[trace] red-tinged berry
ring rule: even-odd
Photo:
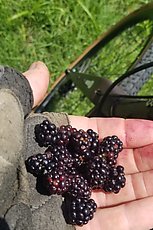
[[[72,135],[69,142],[68,147],[69,150],[72,154],[72,156],[74,160],[74,164],[77,168],[78,167],[90,160],[95,154],[95,150],[97,145],[98,144],[94,145],[94,141],[90,135],[86,132],[82,130],[79,130],[72,134]]]
[[[56,170],[55,170],[43,176],[43,184],[46,189],[50,195],[55,194],[59,195],[63,195],[64,193],[68,191],[68,189],[70,186],[70,180],[67,174],[66,174],[62,171],[58,169]]]

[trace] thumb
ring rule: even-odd
[[[26,77],[29,82],[33,92],[34,102],[33,108],[34,107],[40,103],[43,99],[47,91],[49,83],[49,71],[47,67],[43,62],[37,61],[38,62],[34,62],[27,71],[22,74]]]

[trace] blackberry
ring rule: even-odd
[[[87,132],[90,136],[91,137],[90,142],[91,142],[90,149],[92,152],[96,153],[98,149],[99,145],[99,135],[91,129],[88,129]]]
[[[72,150],[70,151],[74,151],[80,154],[81,155],[82,153],[90,148],[92,139],[91,139],[90,135],[86,132],[84,130],[80,129],[80,130],[75,131],[77,132],[72,133],[72,136],[71,136],[69,148]]]
[[[73,161],[72,156],[68,150],[68,149],[63,146],[57,146],[51,147],[52,146],[48,147],[46,151],[44,152],[49,153],[52,155],[52,159],[49,163],[48,165],[48,169],[47,172],[48,172],[54,168],[61,167],[65,168],[65,170],[68,168],[72,167],[73,163]]]
[[[72,134],[73,133],[77,131],[74,127],[73,129],[71,125],[63,125],[58,128],[57,137],[56,144],[59,145],[64,145],[66,146],[69,142],[70,138]]]
[[[47,195],[57,194],[58,195],[62,195],[64,199],[64,204],[67,208],[65,214],[63,213],[68,224],[78,225],[81,226],[88,223],[88,221],[92,219],[97,206],[94,200],[90,199],[91,195],[92,189],[100,189],[106,192],[111,192],[118,193],[125,185],[126,180],[124,172],[124,167],[119,165],[117,167],[117,158],[119,153],[123,148],[123,143],[116,135],[105,137],[101,142],[99,139],[99,135],[91,129],[85,131],[81,129],[77,130],[70,125],[64,125],[57,127],[48,120],[44,120],[43,122],[35,126],[35,139],[40,147],[46,147],[44,154],[37,154],[28,158],[26,161],[27,170],[37,177],[39,191],[44,192],[40,187],[45,188],[45,193]]]
[[[55,148],[49,147],[47,148],[45,152],[46,153],[51,155],[51,158],[47,165],[46,164],[42,173],[43,174],[45,175],[46,174],[50,173],[58,168],[60,170],[65,171],[65,173],[68,172],[68,168],[72,167],[73,163],[71,156],[67,151],[69,150],[62,148],[58,146],[59,147],[53,147]]]
[[[123,144],[122,142],[117,136],[113,135],[114,136],[110,136],[106,137],[100,142],[99,147],[99,155],[101,155],[101,156],[106,158],[108,162],[111,161],[110,165],[112,165],[116,164],[116,161],[113,160],[116,160],[117,159],[119,152],[121,152],[123,148]],[[114,161],[114,163],[112,162]]]
[[[98,134],[91,129],[88,129],[85,133],[85,131],[81,129],[72,134],[69,145],[70,150],[72,153],[76,167],[81,165],[84,163],[88,162],[95,154],[98,150],[99,143],[98,136],[99,138]]]
[[[104,187],[103,185],[103,190],[106,192],[111,192],[118,193],[122,187],[123,188],[125,186],[126,178],[125,179],[124,167],[119,165],[117,167],[111,168],[109,170],[109,174],[108,178],[105,182]]]
[[[81,130],[74,132],[71,137],[69,143],[68,148],[71,153],[74,160],[74,164],[77,168],[78,167],[90,160],[93,157],[94,153],[90,147],[93,147],[92,137],[86,132],[82,130]]]
[[[67,174],[64,173],[64,171],[57,169],[55,170],[53,170],[49,173],[43,176],[43,185],[46,190],[50,195],[54,194],[61,195],[68,191],[68,189],[70,186],[70,180]]]
[[[71,178],[71,183],[70,187],[68,191],[68,193],[74,197],[81,198],[90,198],[91,194],[91,189],[89,185],[88,186],[88,181],[83,177],[79,175],[76,175]]]
[[[90,186],[94,189],[102,189],[107,178],[108,178],[109,172],[109,168],[107,163],[105,159],[104,159],[99,156],[95,156],[86,166],[86,177]]]
[[[40,153],[29,157],[25,162],[28,173],[29,172],[35,176],[37,176],[43,173],[43,172],[47,166],[51,162],[52,156],[50,153],[47,153],[41,154]]]
[[[45,120],[41,123],[36,125],[35,128],[35,139],[37,143],[38,143],[40,147],[48,147],[50,145],[54,144],[57,138],[57,129],[56,125],[49,122],[49,120]]]
[[[67,196],[64,201],[63,206],[63,212],[66,222],[69,224],[75,225],[82,226],[86,224],[92,219],[97,208],[97,206],[94,200],[93,199],[79,198],[74,199],[74,198]]]

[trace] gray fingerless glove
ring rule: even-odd
[[[28,82],[24,76],[13,69],[8,67],[0,67],[0,126],[0,172],[0,229],[5,230],[49,230],[64,230],[72,229],[72,226],[66,224],[61,210],[62,198],[61,196],[54,196],[48,197],[37,192],[36,187],[36,179],[26,171],[25,162],[24,162],[27,157],[33,154],[44,151],[40,149],[34,140],[34,127],[36,123],[40,123],[44,118],[48,118],[57,125],[66,124],[68,123],[68,118],[66,114],[45,114],[41,115],[35,114],[26,117],[31,111],[33,103],[33,98],[32,91]],[[24,123],[24,119],[26,116],[25,125]]]
[[[32,91],[28,82],[22,74],[17,73],[14,69],[7,67],[0,67],[0,128],[0,182],[0,229],[11,229],[29,229],[27,223],[32,223],[32,219],[30,213],[30,208],[26,204],[26,203],[19,194],[19,189],[22,182],[19,178],[24,176],[19,174],[20,162],[24,160],[21,157],[24,150],[24,117],[30,112],[32,108],[33,100]]]

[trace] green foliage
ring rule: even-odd
[[[44,61],[52,74],[50,82],[51,85],[68,66],[73,61],[80,55],[85,48],[103,32],[107,30],[110,26],[114,24],[120,19],[145,3],[152,2],[148,0],[99,0],[94,1],[88,0],[25,0],[16,1],[14,0],[0,0],[1,13],[0,36],[1,45],[0,46],[0,64],[4,65],[8,65],[18,69],[20,72],[27,70],[31,63],[37,60]],[[60,110],[64,109],[61,104],[58,108]],[[81,114],[82,106],[77,113]],[[89,103],[84,100],[84,104]],[[78,98],[76,94],[74,98]]]
[[[104,0],[100,1],[98,0],[94,2],[89,0],[76,0],[74,1],[70,0],[66,1],[62,0],[28,0],[26,1],[22,0],[18,1],[12,0],[0,0],[1,10],[0,39],[1,40],[0,53],[0,63],[9,65],[17,68],[21,71],[26,70],[31,63],[36,60],[41,60],[45,62],[53,74],[53,81],[68,65],[71,62],[102,32],[106,30],[114,23],[122,17],[138,7],[148,1],[132,0],[125,1],[121,0]]]

